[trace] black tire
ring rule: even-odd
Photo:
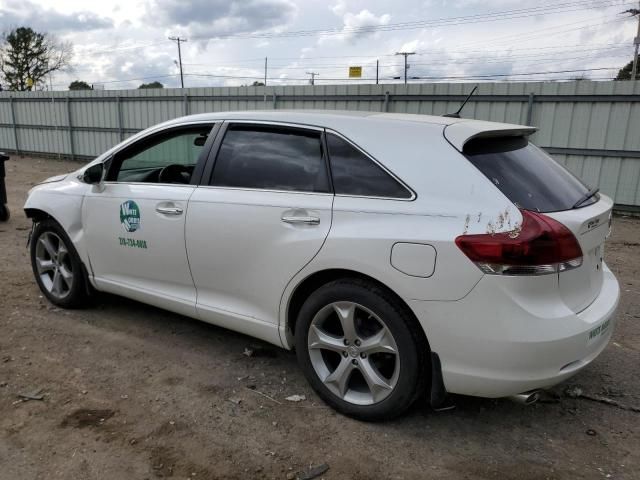
[[[88,287],[88,282],[83,264],[73,244],[64,230],[57,222],[52,219],[46,219],[36,224],[33,231],[30,244],[30,257],[34,276],[39,287],[45,297],[52,303],[63,308],[77,308],[85,306],[89,298]],[[36,263],[36,251],[39,240],[46,232],[52,232],[60,238],[66,248],[68,257],[68,261],[71,268],[72,279],[71,286],[67,294],[61,298],[53,294],[46,288],[40,275]]]
[[[373,282],[356,278],[346,278],[327,283],[311,294],[300,309],[295,330],[295,342],[297,357],[304,374],[312,387],[325,402],[341,413],[357,419],[369,421],[382,421],[391,419],[404,413],[425,390],[430,374],[428,367],[429,347],[414,317],[392,292]],[[352,302],[364,307],[372,312],[383,321],[395,340],[400,366],[395,386],[386,398],[376,403],[361,405],[350,403],[328,389],[314,369],[308,347],[308,333],[314,318],[319,311],[335,302]]]
[[[7,205],[5,204],[0,204],[0,221],[4,222],[9,220],[10,218],[10,211]]]

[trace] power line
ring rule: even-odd
[[[78,54],[74,54],[75,57],[82,57],[99,55],[107,53],[112,53],[120,51],[142,49],[165,44],[165,42],[154,42],[154,43],[139,45],[134,45],[123,47],[115,47],[107,49],[89,50],[81,50]]]
[[[471,23],[480,23],[523,18],[558,13],[580,11],[586,8],[621,7],[631,3],[624,0],[603,0],[587,2],[568,2],[557,4],[547,4],[530,8],[454,17],[448,17],[430,20],[358,27],[304,30],[283,32],[242,33],[212,36],[198,36],[197,39],[209,39],[213,38],[232,39],[282,38],[308,36],[331,36],[349,34],[355,34],[415,29],[430,27],[456,26]]]
[[[616,70],[620,67],[600,67],[594,68],[568,70],[560,70],[536,72],[521,72],[505,74],[501,73],[491,74],[469,75],[430,76],[410,77],[413,79],[468,79],[517,76],[540,75],[566,73],[581,73],[593,71]],[[263,78],[259,75],[253,76],[240,76],[212,74],[204,72],[193,72],[195,73],[185,74],[187,76],[196,76],[216,78],[239,79],[258,79]],[[307,81],[309,78],[292,78],[268,77],[269,80]],[[324,78],[323,81],[336,81],[349,80],[343,76],[342,78]],[[375,80],[374,76],[373,78],[363,78],[359,80]],[[311,74],[316,72],[307,72]]]
[[[592,52],[625,48],[629,44],[625,43],[612,43],[583,45],[571,45],[521,48],[508,50],[506,55],[503,50],[447,50],[439,52],[432,52],[416,53],[416,57],[445,56],[465,53],[465,58],[479,58],[483,59],[491,55],[501,54],[501,58],[519,58],[543,56],[552,54],[556,55],[568,53]],[[284,64],[274,64],[273,61],[284,60],[292,60],[296,63],[304,63],[313,62],[314,67],[344,66],[344,64],[327,63],[318,63],[317,59],[351,59],[354,63],[364,59],[374,60],[383,57],[393,57],[395,54],[383,54],[381,55],[351,55],[299,57],[269,57],[270,61],[269,65],[273,68],[285,68],[306,69],[310,68],[303,66],[290,66],[291,62]],[[264,57],[250,59],[242,59],[226,62],[215,61],[217,66],[235,66],[260,62],[264,62]],[[525,52],[533,50],[557,50],[551,53],[545,52],[517,55],[518,52]],[[191,63],[183,62],[183,65],[192,66],[209,66],[211,63]],[[477,56],[467,55],[471,53],[483,54]],[[572,47],[584,47],[582,48],[570,48]]]

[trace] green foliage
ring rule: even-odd
[[[69,85],[68,89],[71,90],[92,90],[92,87],[86,82],[78,80],[72,81]]]
[[[27,91],[33,90],[44,84],[46,75],[58,70],[62,70],[69,66],[72,50],[70,43],[58,43],[46,33],[39,33],[28,27],[19,27],[4,35],[2,48],[0,52],[0,68],[5,84],[10,90]]]
[[[615,79],[616,80],[631,80],[631,75],[633,63],[633,61],[631,61],[622,68],[619,71]],[[636,80],[640,80],[640,65],[637,72],[636,73]]]
[[[161,83],[157,81],[155,81],[150,83],[144,84],[144,83],[139,86],[138,89],[149,89],[164,88],[164,85]]]

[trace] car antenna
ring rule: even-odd
[[[460,107],[456,112],[452,113],[444,114],[443,117],[458,118],[460,118],[460,113],[464,107],[468,102],[472,96],[476,91],[478,89],[478,85],[476,85],[469,94],[464,101]]]

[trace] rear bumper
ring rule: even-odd
[[[575,374],[596,358],[606,347],[612,335],[620,292],[618,283],[612,272],[603,264],[603,283],[601,292],[589,307],[577,314],[570,310],[561,299],[557,286],[548,275],[534,278],[485,276],[464,299],[452,302],[409,301],[427,335],[431,347],[441,358],[444,384],[448,392],[483,397],[503,397],[535,389],[549,387],[561,382]]]

